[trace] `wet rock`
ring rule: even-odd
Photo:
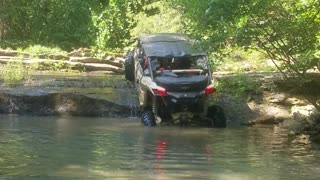
[[[309,116],[316,111],[316,108],[312,105],[307,105],[305,106],[293,106],[291,109],[291,111],[292,115],[296,114],[300,114],[307,117],[308,116]]]
[[[304,132],[307,127],[309,127],[309,124],[305,121],[299,121],[292,119],[290,120],[286,120],[285,119],[284,124],[288,126],[289,131],[290,129],[291,134],[300,134]]]
[[[304,100],[300,99],[296,97],[290,97],[286,99],[285,102],[286,104],[293,105],[305,105],[308,103]]]
[[[70,61],[74,62],[89,63],[102,63],[101,59],[92,57],[70,57]]]
[[[49,56],[44,54],[43,54],[39,54],[34,56],[37,57],[41,59],[45,59]]]
[[[83,63],[82,65],[85,69],[87,71],[112,71],[118,74],[122,74],[124,73],[124,69],[111,65],[107,64],[103,64],[91,63]]]
[[[0,56],[17,56],[18,54],[18,52],[16,51],[0,50]]]
[[[278,119],[274,116],[266,115],[267,116],[263,116],[259,117],[256,119],[249,121],[247,125],[255,125],[259,124],[266,125],[278,124],[284,120],[285,119]]]
[[[121,68],[123,67],[123,63],[121,62],[106,60],[102,61],[107,64],[108,64]]]
[[[73,62],[87,63],[94,64],[94,63],[99,64],[107,64],[121,68],[123,67],[123,63],[121,63],[109,60],[105,60],[97,58],[91,57],[70,57],[70,61]]]
[[[229,120],[227,121],[237,122],[240,124],[244,123],[245,124],[246,124],[248,119],[252,119],[256,114],[249,108],[245,101],[240,101],[232,96],[224,95],[220,94],[222,95],[219,95],[214,103],[217,105],[220,105],[224,110],[226,117]]]
[[[73,51],[69,53],[68,54],[69,57],[74,56],[82,57],[85,56],[89,56],[89,57],[93,55],[92,51],[90,49],[84,48],[80,48],[78,49]]]
[[[112,56],[107,56],[106,55],[105,60],[111,61],[114,61],[116,59]]]
[[[121,63],[119,64],[124,64],[125,60],[124,58],[118,57],[116,58],[115,58],[114,62]]]
[[[291,118],[291,116],[289,112],[288,108],[287,108],[283,106],[276,106],[272,104],[271,105],[266,103],[262,102],[258,104],[257,103],[256,101],[252,101],[247,103],[251,110],[259,113],[265,116],[273,117],[276,119],[287,119]]]
[[[60,55],[48,55],[48,58],[56,60],[69,60],[69,57],[68,56]]]
[[[285,102],[286,98],[287,100],[287,95],[283,93],[278,94],[274,94],[274,92],[269,98],[269,102],[274,103],[280,104],[284,102]]]
[[[108,75],[112,75],[116,74],[112,71],[93,71],[86,73],[90,76],[95,76]]]
[[[311,144],[310,135],[302,134],[299,135],[298,134],[292,142],[294,144],[298,144],[307,145]]]
[[[298,108],[299,111],[297,111],[293,112],[293,123],[289,124],[289,126],[296,134],[307,133],[313,136],[315,136],[318,134],[320,134],[320,124],[319,126],[320,120],[320,113],[318,112],[310,106],[302,106],[305,108]]]

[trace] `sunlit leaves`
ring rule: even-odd
[[[192,34],[203,39],[203,37],[210,42],[208,47],[217,50],[226,46],[246,46],[259,48],[266,52],[270,58],[286,64],[288,70],[298,73],[304,73],[309,69],[313,67],[314,61],[319,61],[319,58],[315,58],[319,50],[320,14],[320,2],[317,0],[282,0],[278,1],[274,0],[212,0],[198,1],[176,0],[181,6],[185,6],[186,11],[186,15],[193,23],[189,24],[193,30]]]
[[[170,6],[171,5],[165,2],[167,1],[159,1],[143,6],[143,11],[135,15],[134,19],[133,19],[136,24],[136,25],[131,31],[131,37],[135,38],[143,34],[162,33],[168,32],[175,33],[181,33],[183,32],[184,24],[181,14],[178,10]]]

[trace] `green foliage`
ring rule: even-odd
[[[65,1],[57,0],[35,0],[21,1],[1,0],[0,5],[0,46],[4,48],[9,47],[13,48],[18,47],[26,48],[29,44],[38,44],[45,46],[53,47],[57,46],[67,50],[80,47],[94,47],[100,50],[107,50],[122,49],[128,45],[129,41],[143,33],[164,32],[176,32],[181,30],[183,26],[180,12],[168,5],[167,1],[153,0],[139,0],[135,1],[129,0],[88,0],[90,1],[76,0]]]
[[[63,48],[70,49],[74,47],[88,46],[93,44],[94,34],[91,21],[91,13],[90,8],[93,6],[97,6],[99,3],[94,0],[90,1],[74,0],[69,1],[53,0],[34,0],[22,1],[2,0],[0,3],[0,40],[19,41],[27,41],[38,44],[47,45],[58,45]]]
[[[54,47],[52,48],[39,45],[32,45],[34,46],[30,46],[27,48],[20,51],[24,52],[29,53],[36,56],[37,55],[67,55],[67,52],[62,50],[62,49],[58,47]]]
[[[237,73],[244,72],[269,72],[276,71],[276,68],[271,61],[267,59],[266,55],[258,51],[250,49],[246,50],[242,48],[228,48],[221,50],[219,54],[213,53],[210,58],[213,62],[213,69],[216,71],[222,71],[239,72]]]
[[[188,31],[192,36],[201,41],[212,52],[216,52],[219,56],[219,51],[225,48],[244,47],[252,49],[257,49],[264,52],[272,62],[273,61],[279,71],[287,78],[298,76],[301,81],[308,81],[307,71],[319,66],[320,59],[319,55],[320,43],[320,1],[318,0],[204,0],[200,1],[196,0],[172,0],[173,3],[179,4],[179,8],[186,14],[184,14],[190,21]]]
[[[129,30],[128,28],[130,24],[130,20],[128,18],[128,13],[129,9],[128,8],[129,2],[126,0],[110,0],[108,6],[103,7],[98,11],[92,11],[92,21],[97,33],[95,45],[100,49],[104,49],[108,48],[111,49],[119,47],[124,47],[127,38],[129,38]]]
[[[217,89],[218,93],[228,94],[238,98],[247,98],[249,95],[256,94],[260,93],[259,84],[257,81],[251,78],[244,74],[241,74],[220,80],[218,84]]]
[[[302,75],[309,69],[313,68],[315,63],[320,61],[317,53],[319,50],[320,16],[320,1],[316,0],[278,0],[212,0],[205,0],[201,1],[193,0],[172,0],[185,9],[185,15],[191,20],[190,27],[193,36],[206,42],[205,44],[214,51],[222,50],[220,49],[237,46],[248,46],[252,48],[258,48],[266,53],[269,57],[278,63],[278,69],[290,73],[297,73]]]
[[[23,80],[29,76],[29,72],[28,71],[24,66],[22,62],[10,62],[8,63],[2,67],[1,71],[1,75],[5,83],[10,84],[14,84],[22,82]]]
[[[167,1],[158,1],[144,6],[143,7],[141,12],[134,16],[134,21],[136,25],[131,31],[131,37],[137,37],[141,35],[142,34],[165,33],[183,33],[184,23],[182,20],[182,13],[181,13],[176,9],[171,6]]]

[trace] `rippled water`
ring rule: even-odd
[[[244,127],[232,127],[225,129],[166,127],[146,128],[141,126],[138,119],[119,119],[63,117],[0,116],[0,180],[5,179],[233,179],[262,179],[320,179],[320,151],[315,147],[289,143],[286,129],[275,127],[248,128]]]

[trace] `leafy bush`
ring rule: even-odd
[[[10,62],[8,63],[2,67],[1,74],[2,77],[5,83],[10,84],[14,84],[22,82],[23,80],[29,76],[29,72],[28,71],[21,62]]]
[[[6,0],[2,0],[0,4],[0,20],[1,24],[0,41],[6,40],[23,42],[28,41],[34,43],[46,45],[58,45],[63,48],[70,49],[74,47],[87,46],[92,45],[95,33],[92,28],[91,15],[90,9],[99,6],[99,1],[93,1],[73,0],[69,1],[53,0],[46,1],[40,0],[16,1]]]
[[[256,94],[260,93],[259,83],[255,80],[251,78],[246,75],[242,74],[235,76],[220,80],[217,86],[217,90],[219,93],[228,94],[238,98],[247,98],[249,95]]]

